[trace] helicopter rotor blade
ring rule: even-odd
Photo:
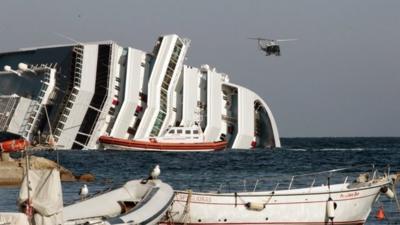
[[[296,38],[292,39],[278,39],[275,41],[280,42],[294,41],[299,40]]]
[[[255,40],[259,40],[257,41],[263,40],[268,41],[272,41],[272,39],[269,39],[257,37],[250,37],[247,39]]]

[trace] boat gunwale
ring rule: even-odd
[[[208,222],[199,222],[181,223],[173,222],[175,223],[165,222],[164,221],[159,223],[159,225],[185,225],[183,224],[190,225],[218,225],[222,224],[229,225],[229,224],[236,225],[274,225],[272,224],[283,225],[287,224],[296,225],[306,225],[310,224],[317,225],[327,225],[327,221],[321,222],[316,222],[318,221],[312,222],[283,222],[285,221],[279,222],[226,222],[222,223]],[[355,220],[353,221],[335,221],[334,224],[347,225],[364,225],[366,221],[367,220]]]
[[[337,191],[312,192],[306,193],[293,193],[281,194],[278,192],[296,191],[296,189],[287,190],[265,191],[246,192],[242,192],[223,193],[217,193],[209,192],[211,193],[203,192],[192,192],[192,195],[208,196],[217,197],[234,197],[236,193],[237,196],[244,197],[248,197],[277,196],[293,196],[316,195],[322,195],[331,194],[344,193],[358,191],[362,191],[376,188],[384,186],[390,184],[391,182],[392,181],[388,180],[384,182],[379,184],[375,184],[370,186],[350,189]],[[175,191],[176,194],[186,194],[189,192],[185,191]],[[346,185],[344,184],[334,184],[330,186],[339,185]],[[311,188],[301,188],[305,190]],[[352,183],[345,183],[349,185]],[[258,193],[256,194],[251,194],[253,193]],[[318,187],[313,187],[316,188],[320,188]]]
[[[126,147],[133,147],[146,149],[163,150],[170,150],[170,149],[179,151],[186,150],[211,149],[215,151],[216,150],[221,150],[226,148],[227,141],[202,142],[186,143],[176,143],[156,142],[137,140],[128,140],[107,136],[101,136],[98,141],[103,144],[116,145],[120,145]]]

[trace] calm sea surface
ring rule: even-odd
[[[352,180],[358,172],[371,171],[373,163],[382,173],[389,163],[391,171],[400,171],[400,138],[282,138],[283,148],[278,150],[259,149],[255,150],[229,150],[220,152],[204,153],[153,153],[110,151],[58,151],[61,165],[71,170],[76,174],[80,174],[89,172],[95,175],[97,180],[88,185],[91,194],[112,187],[116,187],[131,179],[138,179],[146,177],[153,166],[159,164],[162,172],[160,178],[178,190],[189,189],[196,191],[231,191],[254,190],[256,182],[257,182],[256,190],[272,188],[279,182],[279,187],[283,189],[287,188],[292,175],[324,171],[333,169],[366,165],[336,173],[331,175],[333,182],[343,182],[346,176]],[[0,188],[0,211],[15,211],[18,188]],[[383,204],[386,214],[393,220],[395,216],[399,217],[393,201],[388,200],[385,196],[381,196],[381,200],[376,203],[367,224],[388,224],[388,221],[380,222],[376,221],[374,217],[376,209]],[[78,191],[83,183],[63,183],[64,202],[68,204],[78,199]],[[294,179],[293,187],[301,187],[310,185],[315,178],[315,185],[327,183],[327,174],[305,177],[298,177]],[[38,155],[55,160],[57,155],[55,152],[40,152]],[[262,178],[259,183],[255,180]],[[400,193],[399,187],[396,192]]]

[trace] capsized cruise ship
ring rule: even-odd
[[[151,53],[129,47],[122,47],[112,41],[95,42],[21,49],[13,52],[0,53],[0,131],[18,134],[33,143],[41,143],[52,133],[59,149],[97,149],[101,147],[98,141],[99,137],[103,135],[133,140],[159,136],[164,134],[170,126],[200,126],[207,141],[228,140],[228,148],[271,148],[280,147],[280,142],[277,125],[270,109],[264,100],[251,90],[230,82],[229,76],[208,65],[202,65],[198,68],[185,65],[185,57],[191,41],[174,34],[159,37]]]

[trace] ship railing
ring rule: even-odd
[[[0,131],[5,131],[7,130],[13,114],[19,101],[20,96],[5,96],[7,97],[2,97],[2,99],[6,99],[7,102],[5,107],[2,106],[0,107],[4,109],[0,114]]]
[[[112,65],[111,64],[113,54],[112,47],[109,53],[109,59],[107,69],[108,67],[107,76],[107,87],[97,86],[100,87],[101,87],[105,89],[107,94],[103,99],[99,109],[97,110],[99,111],[96,115],[95,122],[96,120],[96,122],[92,124],[90,131],[88,135],[90,137],[91,137],[98,123],[100,117],[102,116],[104,117],[100,118],[105,120],[107,115],[103,115],[101,114],[105,113],[104,107],[106,103],[106,102],[109,98],[110,91],[108,86],[110,86],[109,82],[110,78],[111,70]],[[90,138],[88,138],[84,144],[86,146],[90,140]]]
[[[74,67],[73,82],[73,86],[71,91],[68,96],[66,101],[63,106],[63,111],[62,109],[61,114],[57,123],[55,127],[55,141],[58,141],[59,136],[60,136],[66,122],[60,119],[64,117],[68,119],[71,108],[68,108],[68,106],[72,106],[75,102],[75,101],[80,89],[82,72],[82,63],[78,63],[83,61],[83,50],[84,50],[82,45],[78,45],[73,48],[73,50],[76,54],[75,63],[78,65]]]
[[[44,76],[43,81],[38,93],[39,93],[37,97],[32,100],[25,115],[23,124],[19,132],[22,136],[29,140],[30,139],[30,135],[38,124],[38,121],[42,113],[43,106],[42,105],[43,98],[45,95],[49,86],[51,69],[55,68],[57,66],[55,65],[49,65],[41,64],[43,65],[34,66],[32,67],[34,72],[36,70],[40,70],[44,71]]]
[[[44,82],[40,88],[39,95],[31,101],[26,114],[25,115],[23,124],[20,129],[19,134],[28,139],[29,137],[30,132],[32,129],[34,123],[35,125],[37,118],[38,118],[40,113],[41,103],[43,99],[43,97],[42,93],[44,93],[47,88],[47,86],[43,86],[46,84]]]
[[[93,123],[91,128],[89,134],[85,134],[90,137],[93,133],[99,120],[102,119],[100,120],[106,119],[106,115],[102,115],[104,112],[104,107],[106,100],[107,102],[108,97],[104,97],[106,98],[103,98],[100,109],[97,109],[98,113],[96,113],[95,123]],[[84,145],[85,146],[87,145],[90,138],[89,138]],[[94,107],[89,105],[89,107],[96,108]],[[102,116],[104,117],[101,117]]]
[[[4,96],[0,102],[0,105],[2,109],[4,109],[0,114],[0,131],[2,130],[6,130],[6,126],[8,118],[8,114],[9,114],[11,110],[10,109],[10,104],[15,105],[12,102],[12,100],[15,100],[11,97],[4,98]],[[4,107],[4,100],[7,101]]]
[[[372,180],[383,174],[390,174],[390,166],[387,166],[383,169],[379,171],[374,164],[364,164],[361,165],[337,169],[322,171],[313,173],[299,174],[291,176],[274,176],[256,179],[247,179],[232,181],[225,181],[218,186],[216,193],[237,191],[250,192],[254,192],[259,189],[268,190],[290,190],[294,188],[311,188],[319,185],[340,184],[346,184],[356,180],[359,175],[365,175],[367,180]],[[363,170],[359,170],[360,168],[364,168]],[[198,188],[202,189],[205,187],[200,187]]]

